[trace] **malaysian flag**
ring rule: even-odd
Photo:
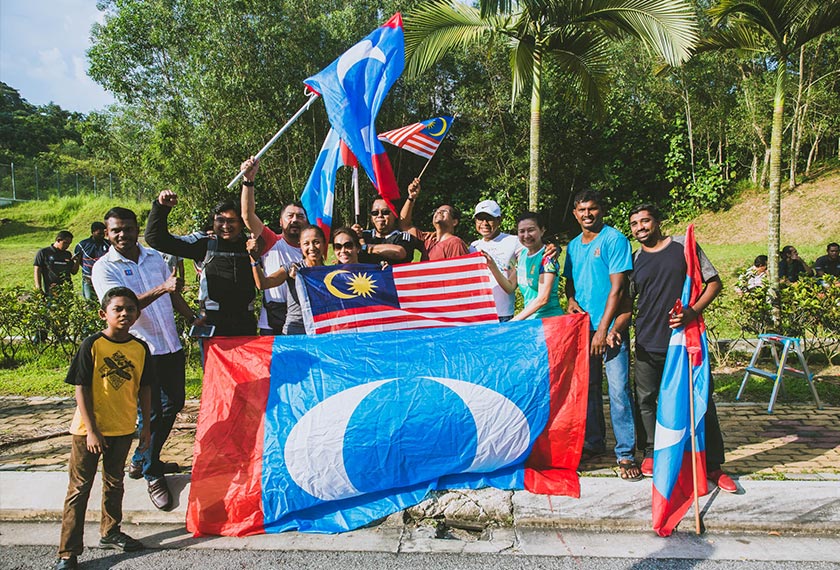
[[[405,264],[382,269],[379,265],[354,264],[303,268],[297,274],[296,285],[303,312],[307,334],[318,334],[327,332],[376,331],[438,327],[485,323],[499,323],[485,258],[479,253],[440,261]]]
[[[430,160],[446,135],[454,120],[452,116],[440,116],[380,134],[378,138]]]

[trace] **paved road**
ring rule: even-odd
[[[728,570],[732,568],[747,570],[824,570],[840,568],[839,564],[812,562],[781,562],[730,560],[604,558],[499,555],[429,554],[402,554],[335,552],[215,551],[156,551],[139,554],[115,554],[111,551],[93,550],[85,554],[83,568],[91,570],[120,569],[186,570],[207,569],[246,569],[250,570],[288,568],[299,570],[315,569],[346,570],[503,570],[546,569],[598,570],[611,569],[646,570],[662,569],[675,570]],[[0,551],[0,567],[7,570],[47,568],[54,556],[53,549],[46,547],[8,547]]]

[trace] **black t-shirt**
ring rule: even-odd
[[[797,282],[800,275],[807,275],[807,271],[802,261],[797,259],[798,260],[793,260],[789,263],[783,260],[779,262],[778,269],[779,279],[785,279],[792,283]]]
[[[675,236],[663,250],[651,253],[640,249],[634,255],[634,267],[630,277],[632,294],[636,297],[637,307],[635,321],[635,344],[649,352],[666,353],[670,342],[669,313],[681,296],[686,277],[687,267],[685,259],[683,236]],[[718,273],[698,245],[698,253],[703,281],[708,282]]]
[[[58,249],[51,245],[38,251],[34,260],[34,266],[40,267],[44,282],[47,288],[54,284],[71,281],[71,274],[73,266],[72,255],[69,251]]]
[[[377,237],[373,230],[363,230],[363,240],[367,245],[384,244],[389,244],[402,246],[406,250],[406,255],[403,259],[396,261],[390,261],[378,254],[372,254],[364,252],[359,254],[359,263],[378,264],[383,261],[387,261],[392,265],[412,262],[414,258],[414,250],[422,248],[422,243],[415,237],[408,232],[403,232],[395,230],[385,237]]]
[[[815,271],[821,272],[828,275],[836,276],[840,276],[840,257],[836,260],[832,261],[827,254],[817,259],[814,266]]]

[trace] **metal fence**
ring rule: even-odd
[[[75,172],[70,172],[34,162],[0,163],[0,202],[6,203],[20,201],[43,200],[53,197],[84,195],[98,195],[111,197],[131,197],[140,200],[148,198],[152,192],[141,183],[109,173],[93,175]]]

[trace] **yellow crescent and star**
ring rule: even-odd
[[[446,132],[447,126],[447,122],[445,118],[440,117],[439,120],[441,121],[442,125],[439,132],[435,133],[429,131],[429,135],[435,137],[440,136]],[[430,128],[434,126],[434,124],[429,126],[431,127]]]
[[[342,299],[352,299],[358,297],[370,297],[375,291],[377,287],[372,277],[366,273],[354,273],[346,281],[346,285],[349,287],[350,293],[338,289],[332,280],[338,275],[351,273],[346,270],[334,270],[327,274],[324,279],[324,285],[331,294],[337,298]]]

